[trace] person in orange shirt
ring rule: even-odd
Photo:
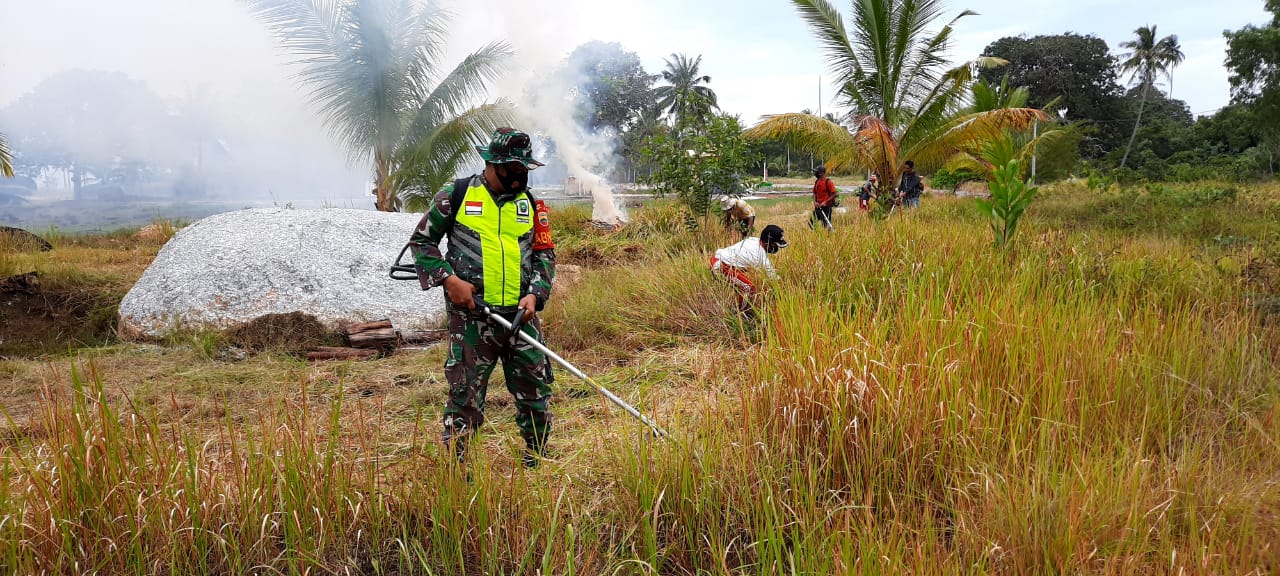
[[[814,201],[814,211],[810,223],[810,228],[814,227],[816,223],[820,223],[826,230],[832,230],[832,211],[836,201],[837,191],[833,182],[826,176],[827,170],[825,166],[818,166],[814,172],[816,179],[813,189]]]

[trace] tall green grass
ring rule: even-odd
[[[1046,205],[1031,210],[1010,250],[994,250],[971,202],[927,199],[924,207],[874,223],[851,214],[840,217],[834,235],[788,224],[791,246],[775,257],[780,278],[769,282],[760,324],[744,326],[735,318],[732,292],[705,269],[710,249],[729,242],[709,230],[685,231],[673,214],[651,212],[653,232],[565,233],[562,244],[636,241],[645,245],[637,261],[587,271],[577,286],[557,293],[545,316],[552,347],[624,370],[631,385],[623,391],[675,434],[674,442],[655,442],[620,414],[553,437],[554,458],[534,473],[520,469],[515,441],[487,439],[466,471],[458,469],[437,445],[438,421],[419,415],[413,434],[386,435],[380,406],[349,397],[303,394],[260,407],[261,418],[247,426],[226,420],[214,435],[166,423],[111,391],[89,362],[63,382],[51,382],[36,417],[12,423],[0,453],[0,563],[15,573],[718,574],[968,573],[1269,574],[1280,569],[1280,329],[1255,316],[1242,272],[1217,263],[1257,249],[1099,225],[1060,226],[1068,200],[1051,196]],[[1262,225],[1239,216],[1237,230]]]

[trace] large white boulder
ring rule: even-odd
[[[400,330],[418,330],[440,325],[445,317],[442,290],[422,291],[416,281],[394,281],[387,276],[389,268],[411,234],[421,215],[349,209],[292,209],[270,208],[229,212],[205,218],[179,231],[166,245],[119,305],[120,325],[122,334],[158,336],[176,328],[224,328],[271,313],[304,312],[335,329],[343,323],[388,318]]]

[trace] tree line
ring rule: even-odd
[[[1184,57],[1175,35],[1159,36],[1156,26],[1142,26],[1117,54],[1099,37],[1072,33],[1000,38],[971,61],[950,64],[944,56],[957,22],[973,13],[964,11],[938,29],[942,0],[869,0],[877,10],[854,10],[848,20],[825,0],[791,0],[820,41],[836,75],[840,112],[819,117],[806,110],[775,115],[747,131],[739,118],[722,110],[701,56],[672,53],[659,73],[646,72],[637,54],[615,43],[591,42],[576,49],[560,66],[578,80],[572,89],[581,124],[588,130],[607,133],[618,142],[612,180],[649,182],[658,190],[679,194],[695,186],[694,200],[707,190],[740,188],[744,178],[807,173],[819,161],[837,171],[877,171],[890,182],[900,161],[912,157],[929,172],[982,174],[984,147],[1003,132],[1015,133],[1018,153],[1036,152],[1042,179],[1102,171],[1122,180],[1254,179],[1272,177],[1280,154],[1280,0],[1265,0],[1273,20],[1224,33],[1229,43],[1225,64],[1231,73],[1232,103],[1199,117],[1173,95],[1173,72]],[[244,2],[290,53],[331,133],[357,162],[369,163],[378,209],[395,210],[435,192],[474,157],[473,146],[499,125],[511,122],[515,101],[483,98],[488,85],[506,71],[513,50],[503,42],[489,43],[449,70],[441,67],[450,18],[435,5],[408,0],[351,0],[335,3],[306,0],[248,0]],[[116,166],[131,141],[117,137],[90,159],[71,158],[40,128],[20,127],[7,140],[0,134],[0,174],[13,175],[15,166],[82,166],[120,179],[147,166]],[[17,106],[34,106],[54,99],[32,96]]]

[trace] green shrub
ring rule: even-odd
[[[991,195],[990,199],[977,199],[979,210],[989,218],[996,247],[1005,247],[1016,231],[1019,220],[1038,192],[1038,188],[1029,186],[1028,182],[1020,178],[1020,163],[1016,160],[1012,160],[993,171],[993,177],[989,184]]]
[[[1225,203],[1234,202],[1238,193],[1237,189],[1233,187],[1211,187],[1195,187],[1180,193],[1173,194],[1170,198],[1171,202],[1180,207],[1194,207],[1207,206]]]
[[[1102,192],[1110,188],[1115,182],[1114,178],[1098,170],[1089,170],[1087,177],[1087,187],[1091,190]]]
[[[984,179],[983,175],[967,168],[959,168],[955,170],[950,170],[943,168],[936,171],[931,180],[931,184],[936,188],[942,188],[954,190],[964,183],[971,181],[979,181]]]

